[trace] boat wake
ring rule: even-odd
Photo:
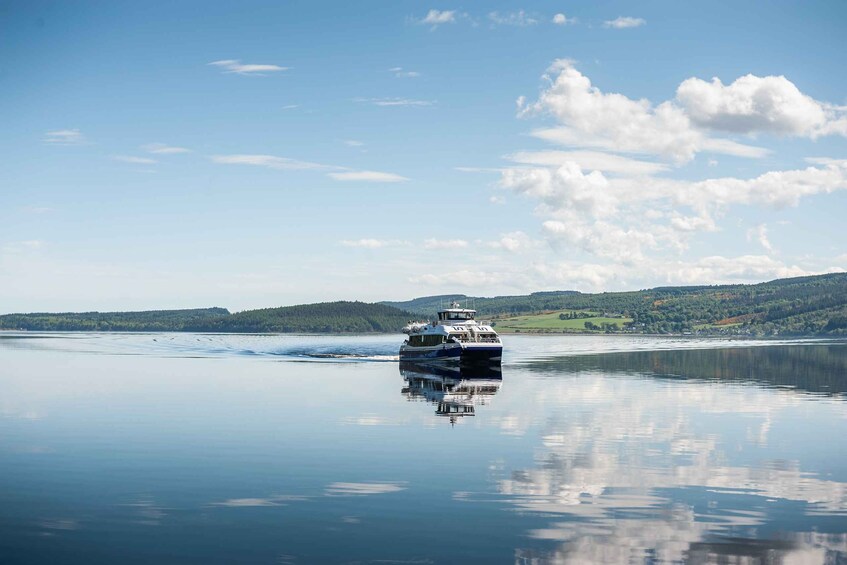
[[[23,332],[6,336],[1,345],[18,349],[50,349],[109,355],[131,355],[194,358],[251,357],[282,361],[351,363],[358,362],[397,362],[397,336],[291,336],[269,335],[199,334],[85,333],[48,333]]]

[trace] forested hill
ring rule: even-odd
[[[590,331],[738,335],[847,335],[847,273],[832,274],[779,280],[758,284],[685,287],[663,287],[639,291],[590,294],[572,291],[542,292],[519,296],[503,296],[490,298],[447,295],[420,298],[405,302],[368,303],[358,302],[333,302],[245,311],[233,314],[223,308],[134,312],[113,312],[12,314],[0,316],[0,330],[69,331],[170,331],[239,332],[343,333],[397,332],[412,318],[430,317],[453,300],[477,309],[482,317],[492,317],[508,332],[508,316],[545,313],[546,319],[558,320],[555,313],[561,311],[562,326],[581,331]],[[532,323],[522,320],[523,328],[532,328]]]
[[[413,315],[409,313],[386,305],[357,302],[332,302],[325,303],[245,311],[233,314],[223,308],[184,310],[169,310],[138,312],[113,312],[13,314],[0,316],[0,329],[43,331],[187,331],[244,333],[255,332],[342,333],[399,332]]]
[[[384,302],[388,305],[428,316],[455,298],[464,306],[477,308],[481,317],[497,317],[563,310],[581,310],[612,314],[634,320],[623,330],[648,333],[684,333],[758,335],[847,335],[847,272],[822,275],[776,280],[760,284],[681,287],[662,287],[630,292],[582,293],[573,291],[541,292],[528,295],[491,297],[468,297],[464,295],[445,295],[419,298],[404,302]]]
[[[11,330],[54,331],[188,331],[205,323],[209,320],[230,317],[230,312],[224,308],[207,308],[203,309],[161,310],[133,312],[96,312],[74,313],[36,313],[0,315],[0,329]]]
[[[390,306],[358,302],[346,302],[342,301],[245,311],[219,318],[205,320],[202,326],[197,328],[198,331],[227,332],[277,332],[310,333],[344,333],[399,332],[414,315]]]

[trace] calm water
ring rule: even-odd
[[[846,563],[847,551],[847,344],[840,342],[767,343],[622,337],[507,337],[503,372],[471,375],[435,374],[399,366],[395,356],[401,337],[301,337],[174,334],[1,334],[0,339],[0,563],[628,563],[633,562]]]

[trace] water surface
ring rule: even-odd
[[[457,374],[401,367],[395,356],[402,337],[245,336],[190,334],[0,334],[0,560],[4,563],[304,563],[693,562],[840,563],[847,561],[847,344],[833,341],[774,342],[668,339],[628,336],[507,336],[505,360],[501,373]]]

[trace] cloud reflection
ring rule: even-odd
[[[383,494],[402,491],[406,489],[405,482],[389,482],[385,483],[367,482],[360,483],[352,482],[336,482],[328,485],[325,490],[325,496],[358,496]]]
[[[229,499],[219,502],[209,503],[210,506],[230,507],[234,508],[255,507],[263,507],[286,506],[288,502],[309,500],[309,496],[289,495],[272,495],[268,497],[258,497],[236,498]]]
[[[497,490],[516,510],[549,517],[552,523],[528,532],[532,539],[559,542],[556,550],[540,553],[527,549],[518,550],[515,561],[544,563],[729,562],[827,563],[845,557],[843,534],[796,534],[777,536],[766,532],[824,526],[847,517],[847,484],[806,466],[823,464],[804,453],[803,437],[815,437],[821,421],[832,424],[827,433],[839,436],[847,406],[839,397],[812,396],[795,390],[699,380],[645,378],[622,370],[611,375],[602,371],[583,372],[581,367],[575,372],[558,371],[558,377],[535,380],[527,401],[498,416],[501,433],[539,434],[534,466],[498,472]]]

